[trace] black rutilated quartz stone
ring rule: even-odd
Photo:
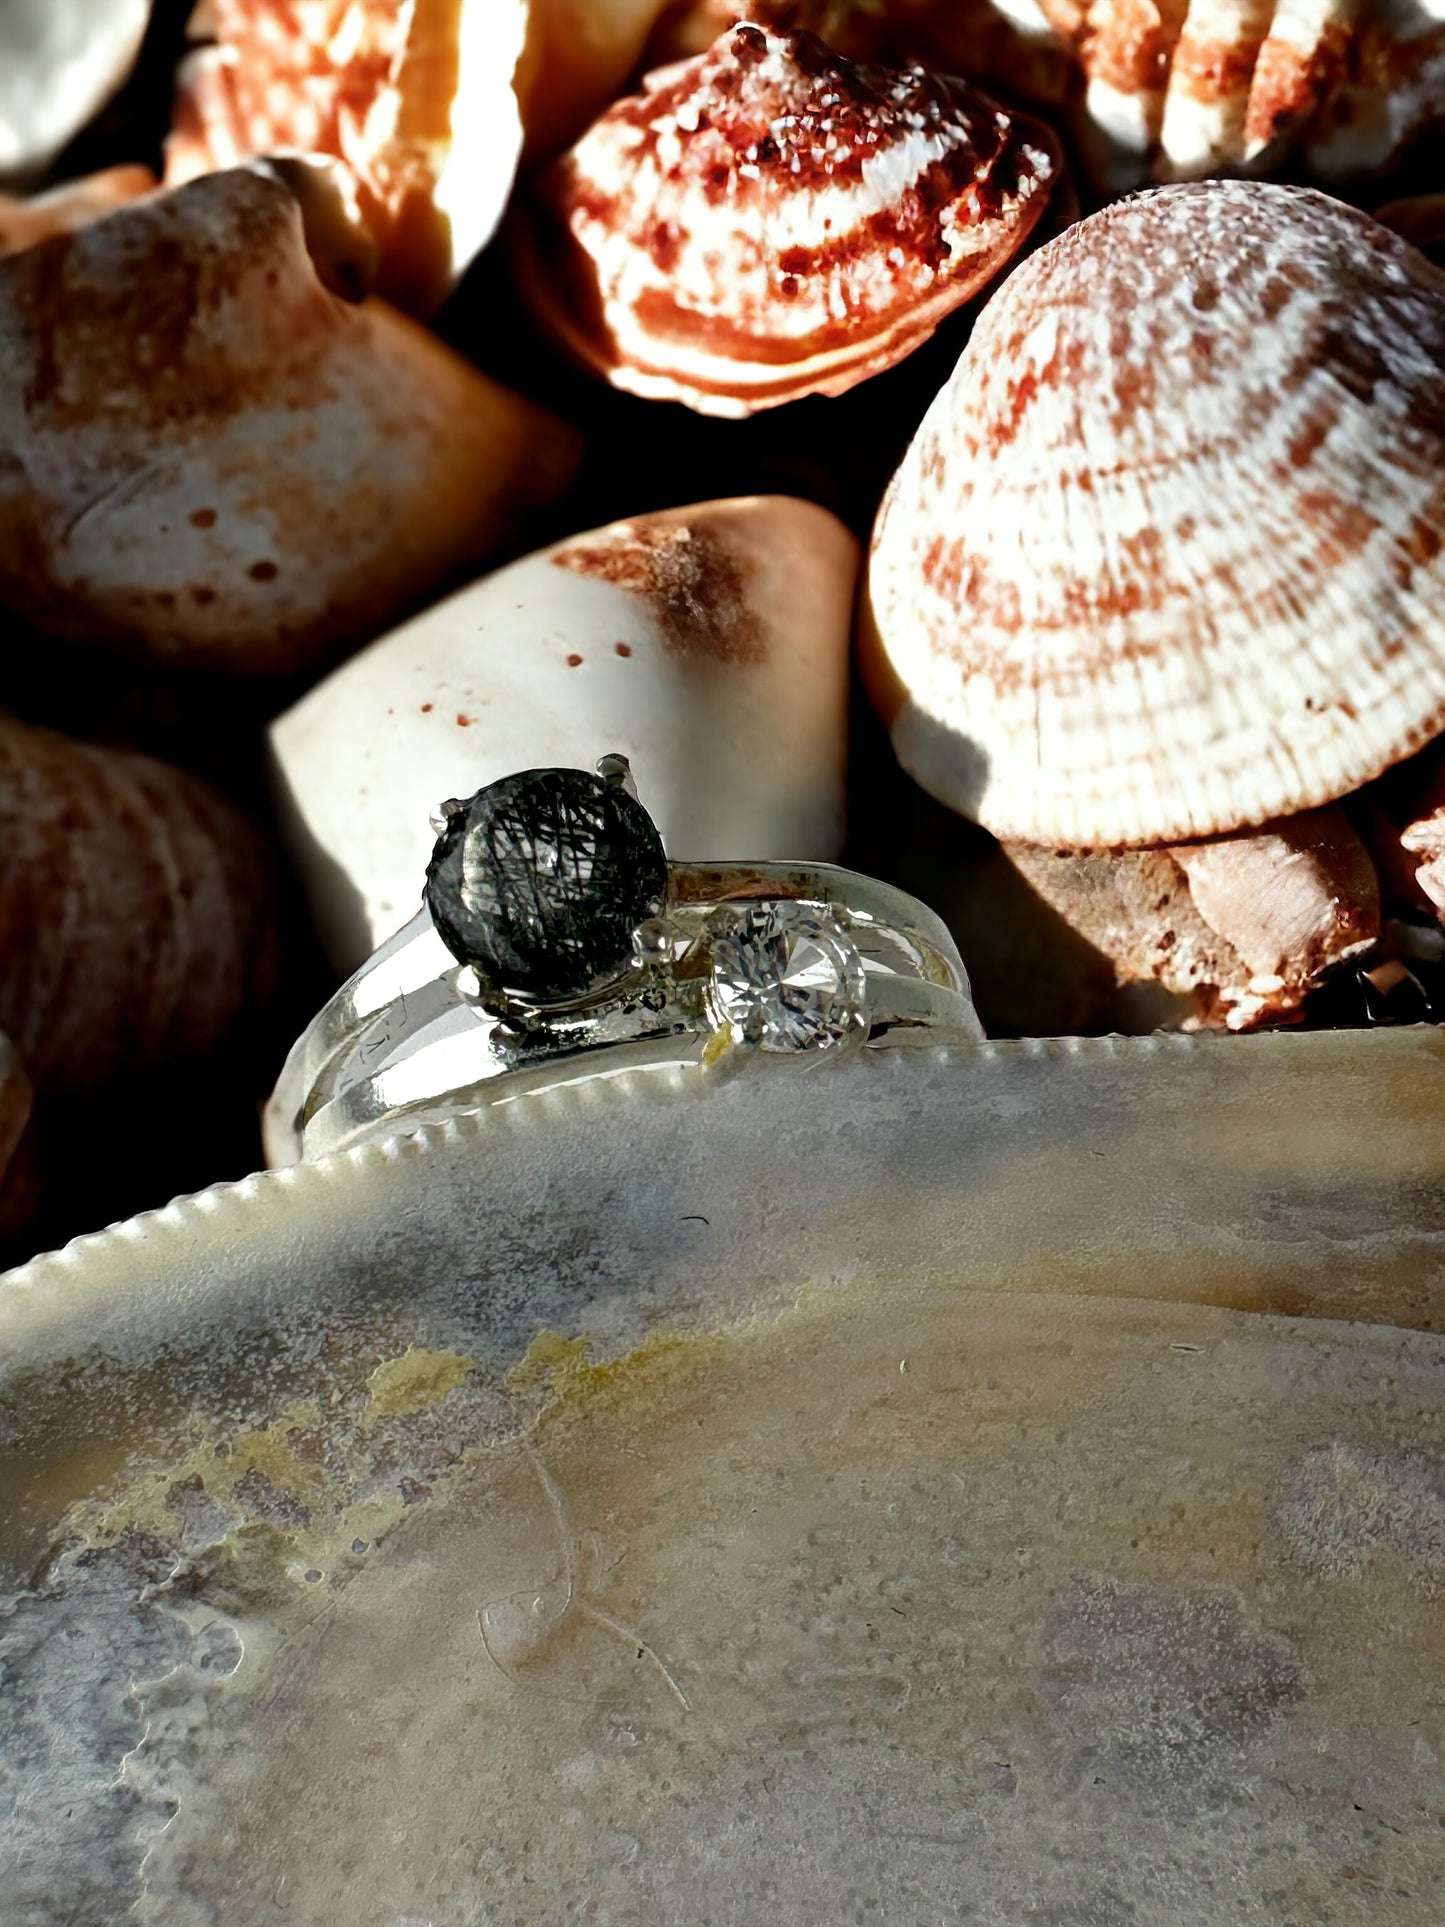
[[[543,1005],[582,998],[620,977],[632,960],[632,934],[638,924],[661,911],[666,894],[667,864],[659,834],[644,808],[626,791],[578,769],[542,769],[517,773],[479,791],[451,816],[429,863],[424,900],[443,942],[459,960],[475,965],[485,985]]]

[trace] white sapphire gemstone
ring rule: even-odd
[[[782,903],[749,906],[733,929],[718,936],[714,943],[710,997],[715,1022],[735,1037],[780,1053],[834,1048],[866,1028],[865,973],[859,951],[827,908]]]

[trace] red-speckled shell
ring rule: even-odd
[[[1020,268],[986,310],[950,382],[934,403],[883,502],[870,567],[871,618],[887,661],[874,679],[903,763],[928,790],[1002,835],[1077,848],[1176,841],[1235,829],[1344,795],[1445,726],[1445,274],[1370,218],[1310,190],[1223,181],[1162,189],[1110,208],[1065,233]]]
[[[257,832],[234,808],[198,779],[138,754],[86,745],[0,714],[0,841],[6,853],[0,880],[0,1024],[22,1054],[31,1078],[42,1094],[90,1092],[214,1047],[244,1011],[269,991],[275,972],[272,890],[267,861]]]
[[[0,600],[49,631],[234,670],[292,670],[380,628],[514,532],[524,511],[562,491],[576,466],[577,438],[558,421],[479,374],[430,334],[378,301],[348,302],[329,291],[306,245],[302,207],[282,181],[263,169],[208,176],[0,262]]]
[[[622,388],[735,417],[811,393],[836,394],[905,357],[953,309],[998,273],[1027,238],[1058,174],[1058,149],[1047,130],[1012,118],[960,81],[849,64],[812,37],[741,25],[722,36],[705,55],[651,75],[642,94],[618,103],[542,180],[519,246],[522,283],[541,320],[576,356]]]

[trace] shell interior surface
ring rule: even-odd
[[[923,73],[852,65],[811,35],[738,24],[700,57],[653,73],[641,94],[617,103],[542,180],[531,219],[518,227],[523,284],[545,323],[576,356],[620,387],[720,415],[741,415],[809,393],[838,393],[901,359],[930,335],[940,319],[998,273],[1033,229],[1059,171],[1058,147],[1046,129],[1011,117],[963,82]]]
[[[1369,218],[1310,190],[1225,181],[1161,189],[1096,214],[1032,257],[990,305],[889,487],[873,537],[870,616],[895,681],[889,700],[895,748],[923,787],[1000,835],[1082,848],[1185,840],[1231,830],[1338,798],[1431,738],[1445,722],[1445,639],[1439,620],[1445,538],[1445,274]]]

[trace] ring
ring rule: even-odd
[[[578,769],[528,769],[440,807],[421,912],[375,952],[339,990],[293,1046],[266,1111],[266,1151],[273,1166],[312,1159],[464,1109],[649,1065],[693,1065],[714,1079],[771,1060],[802,1067],[867,1049],[982,1041],[965,970],[947,926],[922,904],[889,884],[826,864],[668,861],[657,829],[638,798],[625,757],[602,757],[595,776]]]

